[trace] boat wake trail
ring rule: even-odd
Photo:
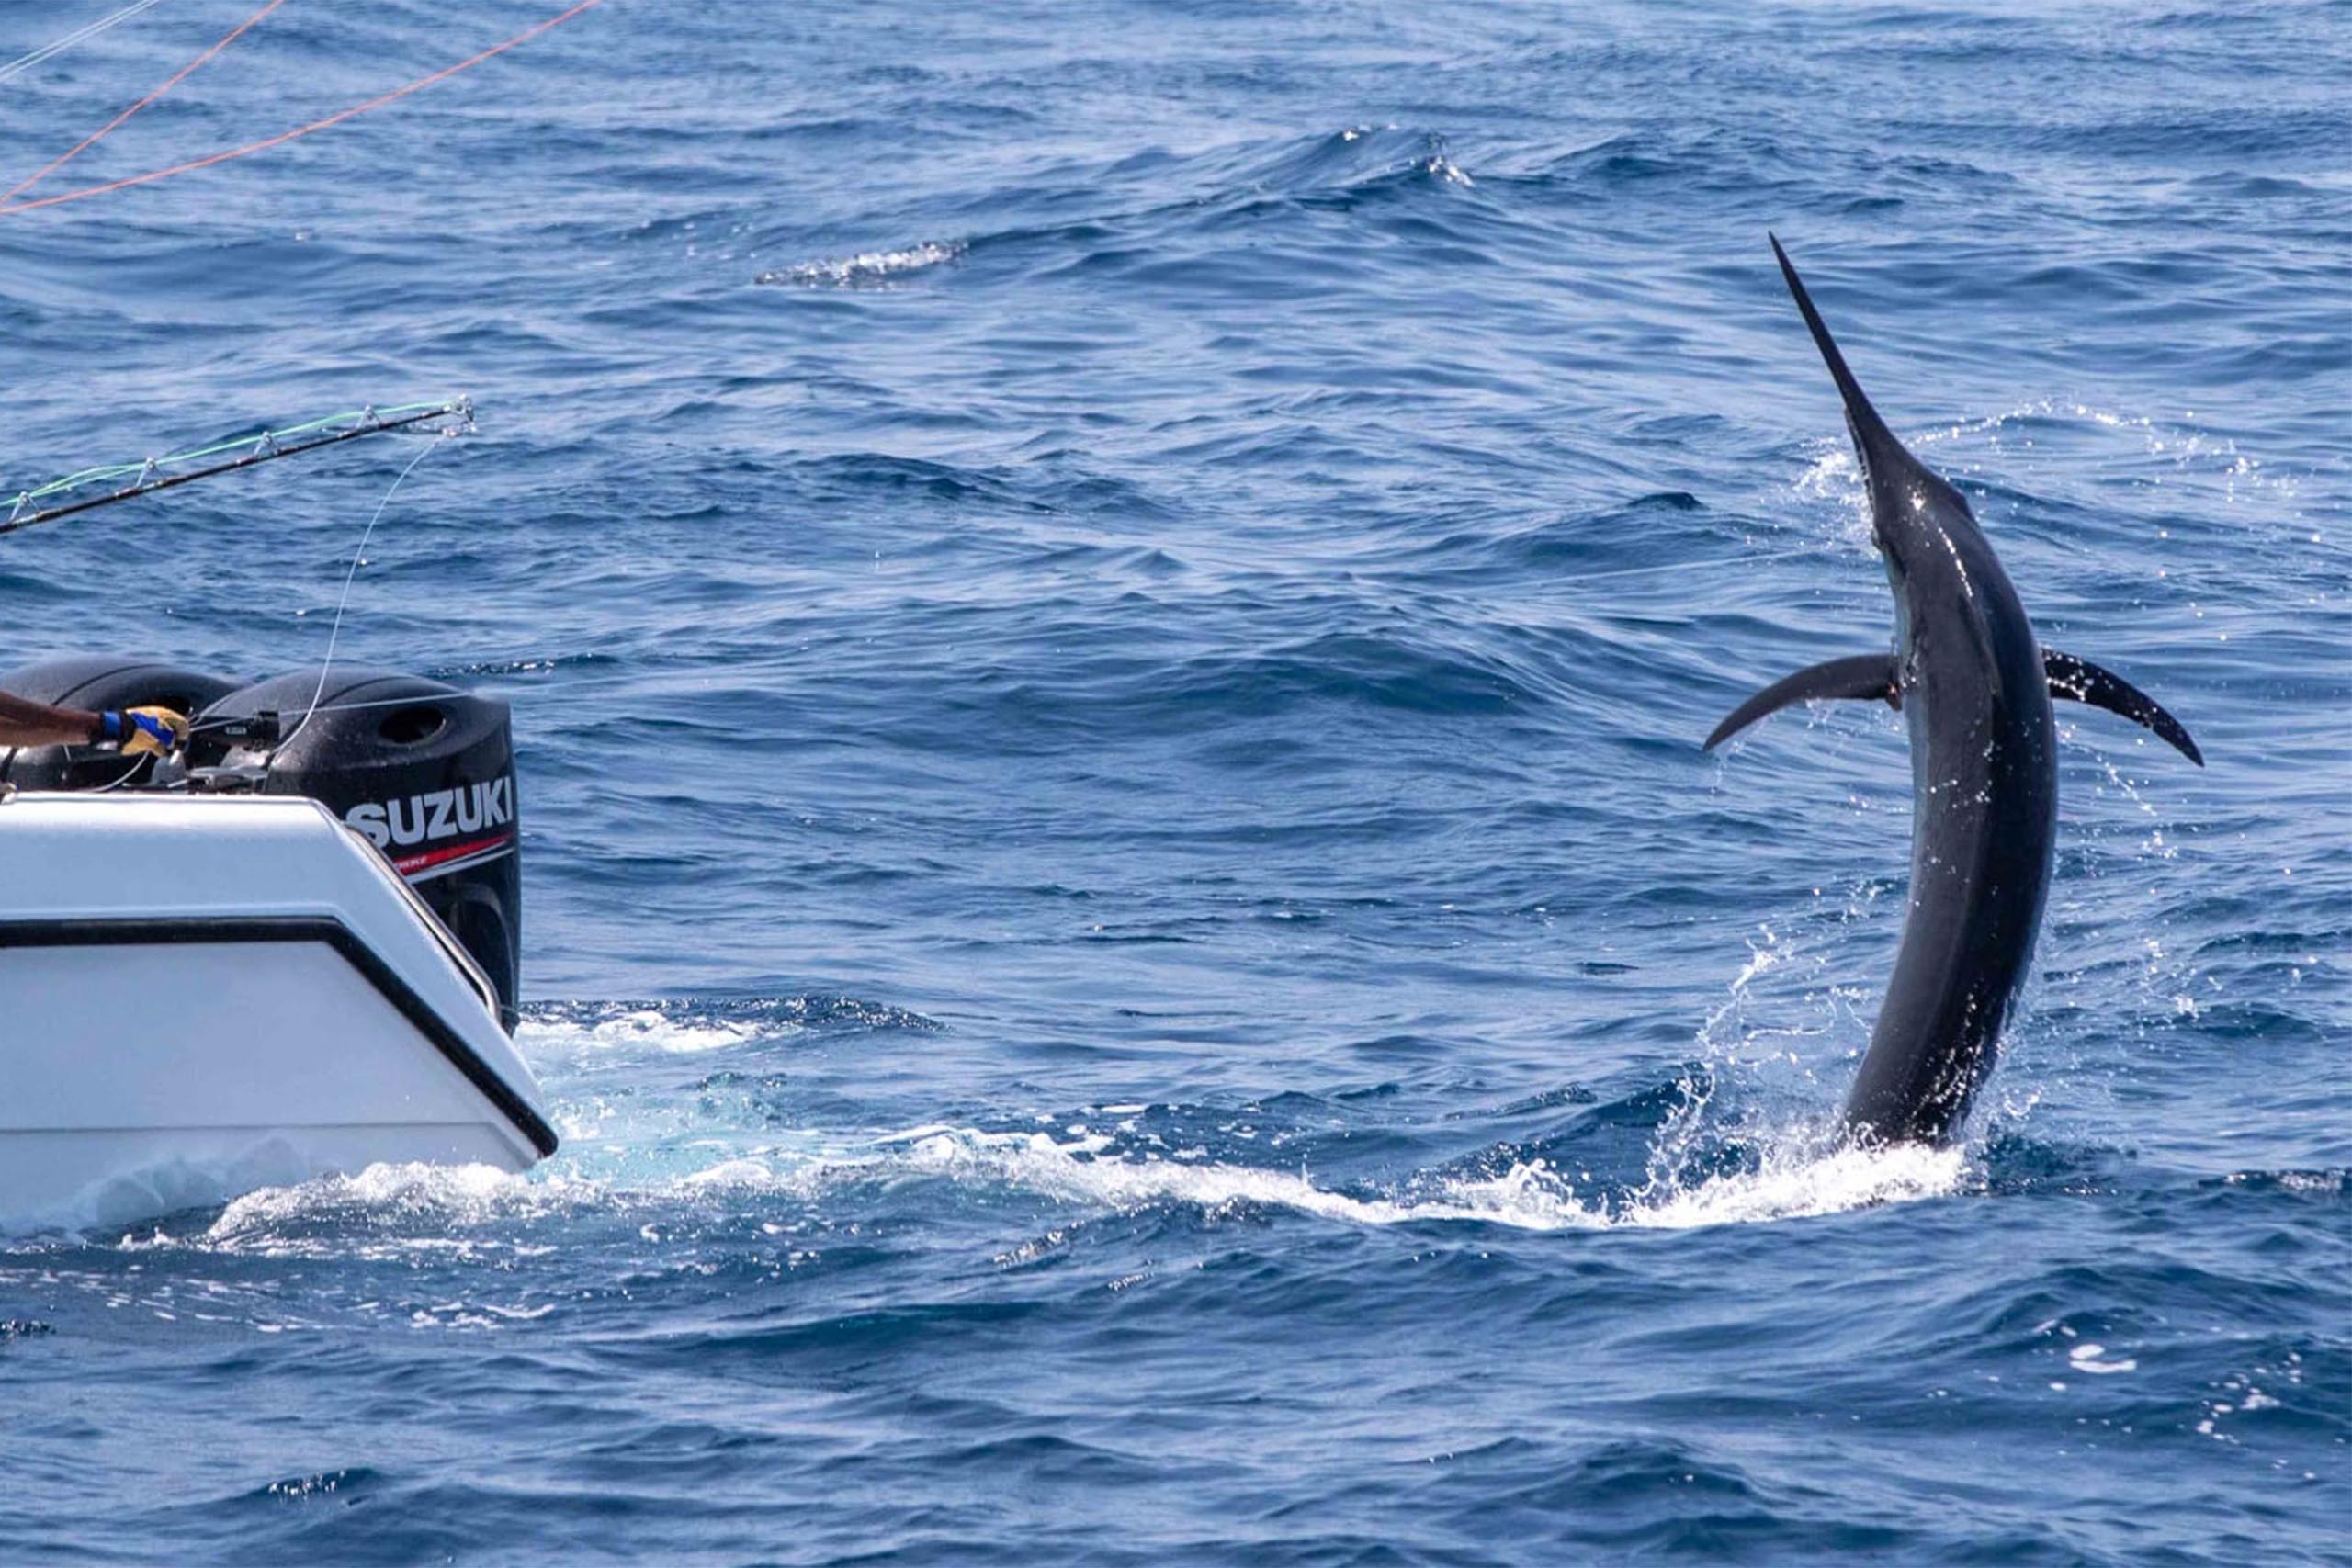
[[[952,1116],[876,1128],[796,1124],[815,1090],[807,1068],[832,1044],[938,1026],[926,1019],[840,998],[707,1007],[635,1005],[534,1010],[519,1042],[549,1085],[566,1145],[555,1160],[519,1177],[487,1168],[381,1165],[354,1175],[265,1189],[167,1231],[202,1247],[256,1253],[446,1245],[452,1236],[524,1240],[542,1226],[602,1220],[657,1227],[775,1224],[825,1228],[881,1219],[928,1226],[1018,1215],[1016,1225],[1062,1215],[1187,1214],[1215,1221],[1295,1215],[1348,1226],[1494,1225],[1532,1232],[1695,1228],[1792,1220],[1982,1190],[1983,1172],[1964,1148],[1861,1148],[1792,1107],[1762,1120],[1715,1103],[1723,1081],[1714,1071],[1635,1086],[1529,1142],[1498,1140],[1473,1153],[1430,1145],[1368,1171],[1319,1132],[1329,1105],[1286,1119],[1267,1106],[1114,1104],[1001,1118]],[[1404,1126],[1357,1130],[1413,1135]]]
[[[877,1190],[903,1197],[911,1187],[948,1190],[951,1209],[1025,1197],[1065,1208],[1107,1214],[1187,1209],[1213,1220],[1291,1213],[1341,1224],[1374,1226],[1489,1224],[1526,1231],[1684,1229],[1798,1219],[1964,1193],[1975,1179],[1962,1149],[1826,1147],[1800,1138],[1763,1148],[1751,1168],[1679,1179],[1656,1176],[1630,1190],[1571,1177],[1545,1158],[1520,1161],[1489,1177],[1420,1173],[1396,1184],[1325,1185],[1306,1171],[1118,1150],[1111,1138],[928,1124],[891,1134],[747,1151],[641,1180],[551,1172],[518,1177],[486,1167],[377,1166],[358,1174],[260,1190],[231,1202],[203,1233],[202,1243],[239,1251],[334,1251],[368,1235],[405,1242],[483,1227],[494,1230],[596,1210],[650,1216],[826,1209],[836,1201],[859,1205]]]
[[[1963,1148],[1860,1148],[1745,1070],[1728,1015],[1709,1021],[1699,1063],[1671,1080],[1630,1079],[1613,1096],[1564,1095],[1538,1128],[1521,1122],[1532,1100],[1502,1107],[1482,1130],[1452,1118],[1360,1121],[1342,1103],[1300,1095],[1263,1103],[1118,1103],[922,1116],[922,1106],[864,1107],[889,1122],[829,1126],[810,1116],[861,1108],[825,1086],[827,1066],[855,1074],[878,1041],[936,1033],[933,1020],[847,998],[809,997],[722,1004],[607,1004],[534,1008],[517,1042],[546,1084],[565,1145],[555,1158],[521,1176],[485,1166],[374,1165],[354,1175],[298,1181],[256,1169],[235,1201],[129,1224],[51,1214],[5,1228],[21,1235],[62,1227],[90,1241],[153,1241],[255,1256],[385,1256],[464,1245],[531,1246],[542,1231],[579,1224],[612,1230],[615,1247],[643,1226],[852,1226],[871,1222],[961,1230],[1089,1214],[1273,1220],[1287,1214],[1348,1226],[1499,1226],[1528,1232],[1696,1228],[1799,1219],[1985,1190],[1983,1164]],[[1365,1136],[1396,1143],[1377,1164],[1360,1158]],[[1736,1081],[1755,1093],[1722,1095]]]

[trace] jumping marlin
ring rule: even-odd
[[[1893,650],[1834,660],[1789,675],[1742,703],[1705,740],[1709,749],[1758,718],[1803,699],[1882,700],[1906,715],[1915,784],[1913,856],[1906,919],[1892,979],[1846,1108],[1855,1132],[1880,1142],[1948,1142],[1962,1126],[1974,1093],[1994,1066],[2001,1029],[2034,950],[2052,867],[2057,791],[2052,696],[2098,705],[2145,726],[2201,766],[2204,760],[2186,729],[2156,702],[2109,671],[2041,644],[2015,591],[1962,494],[1905,449],[1864,396],[1777,238],[1772,245],[1788,285],[1838,389],[1871,505],[1873,547],[1884,560],[1896,611]]]

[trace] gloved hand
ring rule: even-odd
[[[117,712],[107,712],[101,716],[101,739],[119,739],[120,753],[129,757],[166,755],[181,747],[189,733],[189,721],[185,716],[165,707],[149,706]]]

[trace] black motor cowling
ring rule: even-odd
[[[81,656],[46,660],[0,675],[0,691],[37,703],[97,712],[158,705],[182,714],[193,713],[235,690],[238,681],[186,670],[162,661],[107,656]],[[68,745],[0,749],[0,781],[26,790],[74,791],[139,786],[153,772],[153,759],[141,757],[127,762],[114,747]]]
[[[263,792],[314,798],[373,841],[475,959],[496,988],[503,1024],[511,1032],[516,1021],[520,945],[519,823],[509,705],[430,680],[382,671],[336,667],[322,688],[316,670],[292,673],[230,693],[202,707],[187,753],[192,770],[267,761]]]

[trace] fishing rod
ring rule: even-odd
[[[173,457],[148,459],[144,464],[88,470],[18,494],[10,515],[0,523],[1,536],[222,474],[229,473],[367,436],[413,427],[443,417],[458,422],[442,432],[447,434],[471,428],[473,412],[470,398],[461,397],[453,401],[427,406],[411,405],[379,413],[371,408],[352,416],[336,416],[281,433],[267,431]],[[23,509],[33,501],[85,484],[133,472],[140,477],[126,488],[25,513]],[[155,471],[164,464],[192,460],[246,446],[254,448],[232,459],[181,473],[160,475]],[[288,445],[280,445],[279,437],[315,430],[342,417],[351,417],[357,423]]]

